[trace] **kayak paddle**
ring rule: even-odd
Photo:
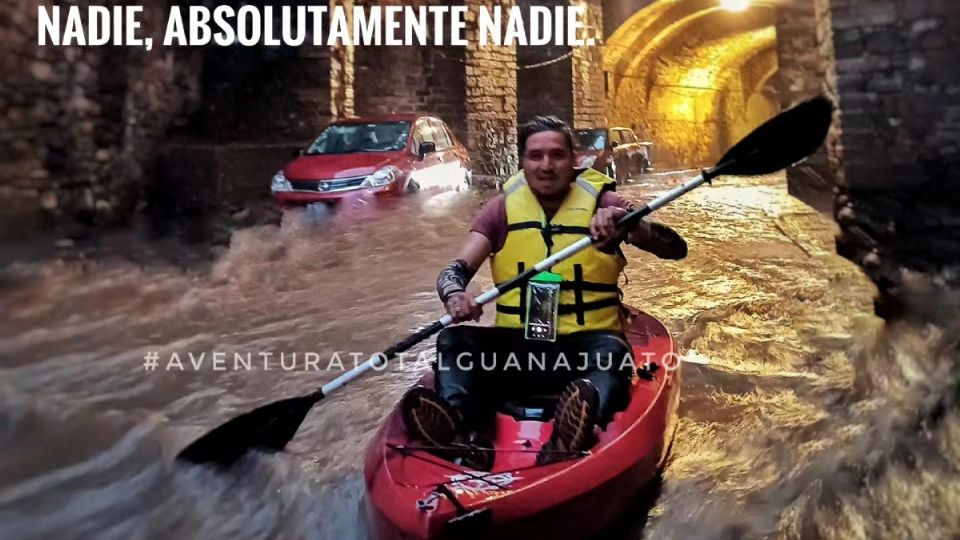
[[[177,459],[199,464],[206,463],[229,466],[250,450],[279,451],[293,438],[307,414],[315,404],[350,382],[371,370],[380,367],[391,359],[451,324],[452,317],[446,315],[382,352],[372,356],[364,363],[306,395],[276,401],[230,420],[201,437],[179,453]],[[625,215],[618,223],[618,229],[623,232],[630,230],[643,218],[673,200],[720,175],[749,176],[773,173],[801,161],[818,149],[824,140],[832,120],[832,103],[821,97],[803,103],[774,117],[756,129],[727,152],[713,168],[704,171],[693,179]],[[520,287],[539,273],[568,258],[592,244],[590,236],[580,240],[537,264],[514,278],[483,293],[475,298],[478,304],[487,304],[506,292]]]

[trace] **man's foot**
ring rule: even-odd
[[[591,444],[599,406],[599,394],[593,383],[586,379],[577,379],[567,386],[558,401],[554,415],[554,426],[550,441],[544,445],[537,457],[537,465],[544,465],[573,458],[577,453],[588,449]]]
[[[432,390],[419,386],[408,391],[401,401],[401,409],[402,417],[410,437],[418,440],[430,447],[450,447],[460,431],[460,421],[459,416],[446,401]]]
[[[484,444],[480,439],[472,440],[463,433],[459,414],[440,396],[432,390],[424,387],[416,387],[407,392],[401,402],[401,414],[410,437],[419,441],[431,448],[430,453],[475,470],[489,470],[493,461],[492,445]]]

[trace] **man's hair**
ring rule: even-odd
[[[574,152],[573,135],[572,131],[568,125],[557,117],[552,116],[538,116],[520,126],[518,133],[518,155],[521,161],[525,153],[527,139],[532,135],[543,132],[554,131],[562,134],[570,151]]]

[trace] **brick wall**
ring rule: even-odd
[[[466,137],[464,105],[465,69],[463,48],[446,47],[388,46],[360,46],[355,49],[355,106],[357,115],[422,112],[435,114],[447,122],[461,141]]]
[[[574,115],[574,92],[571,77],[571,68],[570,47],[544,46],[542,47],[517,47],[517,63],[521,68],[517,73],[517,93],[518,123],[523,123],[538,115],[554,115],[568,123],[572,123]],[[522,66],[535,66],[558,58],[562,59],[542,66],[527,68]]]
[[[520,68],[517,74],[517,93],[518,123],[523,123],[538,115],[554,115],[568,123],[572,123],[574,114],[571,50],[568,46],[548,45],[544,46],[518,46],[516,52],[517,64]],[[556,7],[567,5],[567,0],[521,0],[517,3],[523,11],[527,35],[530,36],[530,6],[547,6],[552,10]]]
[[[904,268],[929,273],[942,273],[941,280],[957,282],[960,247],[960,192],[955,185],[960,164],[960,70],[956,69],[960,45],[960,3],[953,0],[831,0],[831,8],[843,131],[841,136],[844,177],[841,194],[837,197],[837,217],[842,229],[838,250],[860,264],[881,288],[880,312],[895,315],[899,308]]]
[[[587,34],[582,39],[592,38],[596,40],[595,46],[578,47],[573,50],[572,69],[573,104],[573,126],[579,128],[597,127],[605,125],[604,99],[605,95],[603,65],[602,33],[603,23],[603,11],[602,2],[598,0],[592,0],[582,3],[586,8],[586,16]]]
[[[829,0],[807,0],[784,5],[776,9],[777,44],[779,67],[778,89],[781,107],[785,109],[805,100],[824,93],[835,101],[836,95],[833,83],[833,56],[829,7]],[[813,155],[802,165],[788,169],[787,176],[789,190],[791,194],[826,212],[832,205],[833,192],[837,182],[836,142],[838,134],[835,127],[829,144]]]
[[[467,5],[473,7],[468,11],[467,30],[469,44],[466,49],[466,101],[467,145],[472,155],[474,177],[478,184],[492,185],[507,178],[517,170],[516,128],[517,102],[516,50],[512,47],[481,46],[477,37],[476,7],[487,3],[479,0],[468,0]],[[513,3],[508,0],[498,4],[508,7]]]
[[[465,107],[465,52],[463,47],[443,46],[359,46],[354,49],[354,89],[355,111],[357,115],[421,112],[435,114],[447,122],[458,138],[465,143],[467,133]],[[402,2],[398,0],[361,0],[356,5],[451,5],[451,3],[434,0],[415,2]],[[428,41],[432,39],[432,34],[428,34]],[[433,28],[432,21],[428,27]]]
[[[1,0],[0,11],[7,20],[0,27],[0,52],[5,81],[0,87],[0,218],[0,236],[20,235],[42,225],[71,221],[87,225],[106,224],[123,220],[140,200],[157,145],[181,111],[197,104],[200,92],[197,74],[200,58],[191,51],[98,47],[39,47],[36,42],[38,0]],[[164,2],[145,6],[142,29],[159,41],[166,10]],[[110,0],[99,5],[119,4]]]
[[[207,191],[215,201],[238,193],[235,203],[255,192],[266,197],[270,174],[290,156],[290,150],[311,139],[331,118],[353,114],[352,50],[306,46],[299,48],[165,48],[156,45],[152,51],[118,47],[40,47],[36,45],[37,10],[40,0],[0,0],[0,11],[5,19],[0,27],[0,57],[6,76],[0,91],[0,159],[0,236],[56,225],[75,231],[93,226],[125,222],[143,201],[149,206],[177,205],[170,201],[152,201],[153,194],[194,196]],[[160,44],[168,10],[167,1],[145,4],[143,32]],[[186,168],[171,166],[193,155],[199,166]],[[98,5],[129,4],[111,0]]]

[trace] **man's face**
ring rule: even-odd
[[[546,131],[531,135],[526,142],[525,154],[522,158],[522,167],[529,186],[537,195],[551,196],[565,193],[573,179],[574,171],[574,157],[562,133],[554,131]]]

